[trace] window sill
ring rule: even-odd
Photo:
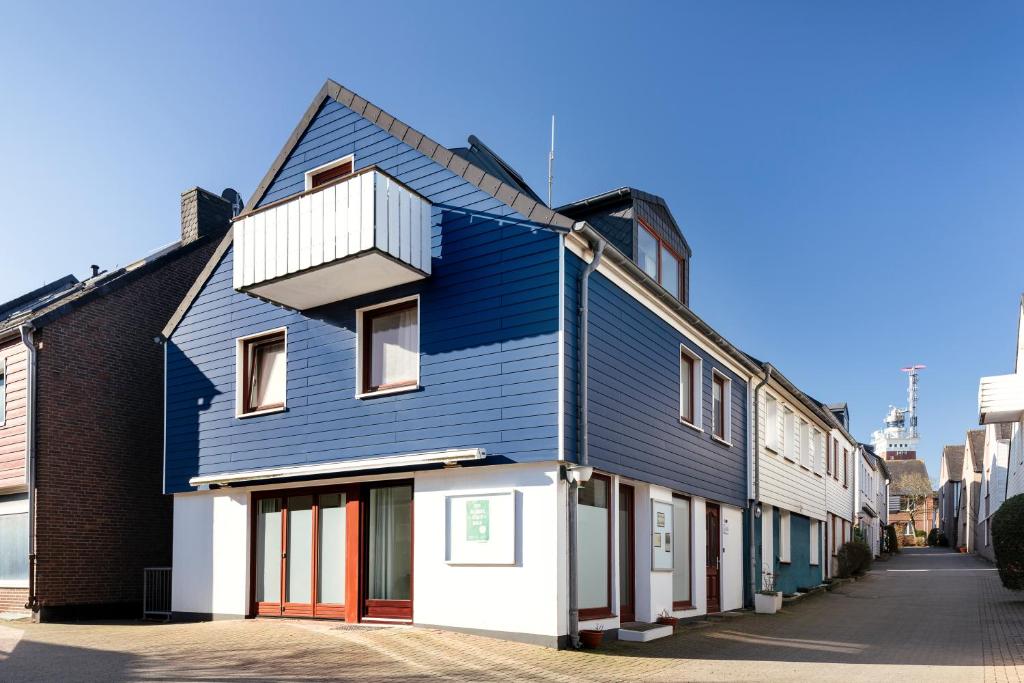
[[[824,478],[822,477],[824,476],[817,472],[814,472],[814,476],[818,477],[819,478]]]
[[[779,562],[780,564],[789,565],[793,562],[790,560],[781,560],[780,558]]]
[[[716,435],[712,434],[711,439],[716,442],[727,447],[733,447],[731,442],[721,438]]]
[[[777,455],[779,455],[779,453],[775,448],[765,445],[765,450],[772,454]]]
[[[784,459],[785,460],[790,463],[796,464],[796,461],[784,455],[783,457]]]
[[[679,420],[681,424],[695,431],[702,433],[705,431],[702,428],[684,418],[680,418]]]
[[[811,471],[810,468],[802,464],[799,466],[804,470],[809,472]]]
[[[29,588],[29,583],[27,579],[25,580],[0,580],[0,588]]]
[[[356,399],[364,399],[397,394],[419,390],[422,386],[417,382],[412,384],[373,391],[357,393],[355,396]]]
[[[236,413],[236,419],[243,419],[260,416],[283,412],[287,410],[287,405],[277,407],[242,413]]]

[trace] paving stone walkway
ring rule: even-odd
[[[358,628],[323,622],[254,620],[191,624],[92,623],[67,625],[18,623],[0,624],[0,681],[58,680],[63,681],[224,681],[354,680],[393,681],[448,680],[477,681],[671,681],[694,680],[933,681],[1019,681],[1024,673],[1024,598],[1003,589],[993,568],[977,559],[940,550],[913,549],[888,562],[878,564],[866,578],[830,593],[808,597],[772,616],[746,614],[685,626],[672,637],[649,643],[615,643],[598,651],[564,652],[467,635],[416,628]]]

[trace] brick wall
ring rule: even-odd
[[[113,606],[132,609],[141,601],[142,568],[171,565],[172,500],[162,494],[163,416],[163,347],[153,342],[210,256],[216,242],[214,238],[120,288],[95,299],[38,331],[36,519],[37,547],[36,593],[42,617],[84,616],[88,606]]]
[[[28,598],[28,588],[0,588],[0,612],[19,611],[23,611]]]

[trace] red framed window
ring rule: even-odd
[[[692,588],[692,506],[690,498],[678,495],[673,495],[673,522],[672,527],[674,536],[673,557],[673,609],[688,609],[693,607]]]
[[[642,270],[657,281],[670,293],[678,299],[680,299],[683,268],[683,259],[642,220],[637,218],[637,232],[636,261]]]
[[[696,407],[698,400],[697,392],[700,386],[698,371],[699,364],[695,358],[684,351],[680,351],[680,415],[681,419],[692,425],[696,425]]]
[[[283,329],[238,340],[241,359],[241,373],[238,379],[241,385],[241,402],[238,413],[242,415],[283,408],[285,404],[286,388],[286,334]]]
[[[727,416],[728,386],[728,380],[720,375],[714,373],[713,378],[712,394],[713,408],[713,434],[718,438],[725,441],[728,433],[726,425]]]
[[[310,189],[316,188],[327,184],[352,174],[353,170],[353,159],[347,159],[342,162],[318,172],[313,173],[310,177]]]
[[[605,475],[595,474],[578,490],[577,523],[577,538],[579,555],[577,585],[579,616],[580,620],[612,617],[611,602],[612,552],[612,531],[611,478]]]
[[[361,394],[416,387],[419,382],[419,323],[418,298],[397,303],[360,310],[361,336],[360,340]]]

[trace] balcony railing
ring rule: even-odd
[[[431,204],[424,197],[372,166],[342,180],[268,205],[243,216],[234,226],[234,288],[301,311],[429,277],[431,265]]]
[[[1019,421],[1024,413],[1024,375],[1011,374],[998,376],[982,377],[979,386],[979,424],[985,424],[1006,423]]]

